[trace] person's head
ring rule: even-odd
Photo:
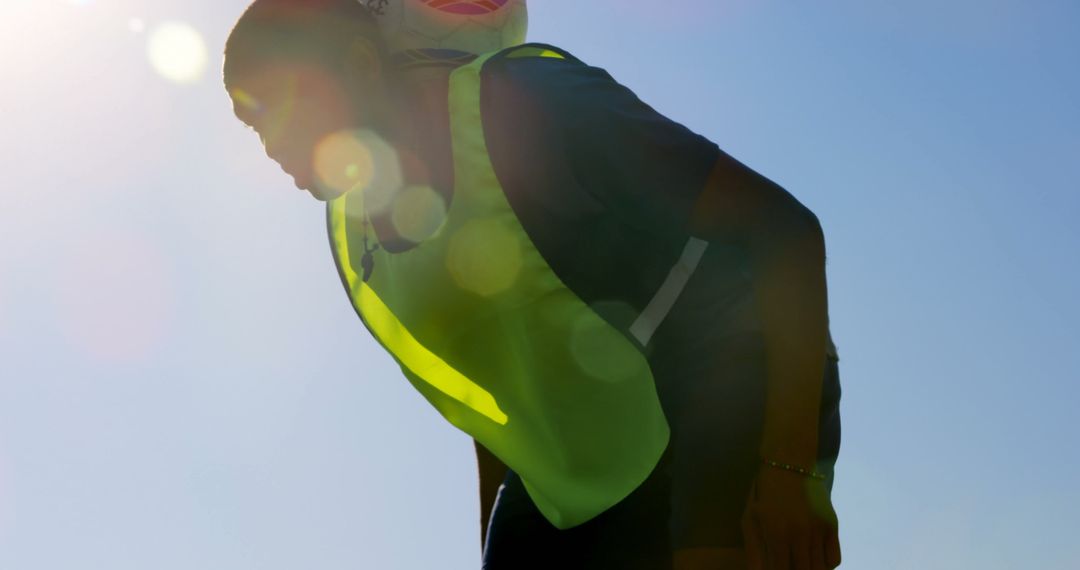
[[[269,156],[294,178],[298,187],[310,191],[320,199],[332,198],[342,190],[327,188],[321,183],[314,164],[314,154],[319,143],[330,135],[346,130],[378,127],[388,107],[382,62],[383,53],[382,42],[373,14],[359,0],[255,0],[236,24],[226,44],[224,70],[225,86],[233,102],[235,115],[259,134]]]

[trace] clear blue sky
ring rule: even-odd
[[[299,191],[262,153],[256,137],[234,120],[218,77],[220,47],[245,1],[3,0],[0,4],[0,118],[0,569],[235,570],[477,568],[479,554],[474,469],[470,441],[450,428],[401,378],[355,318],[331,263],[321,206]],[[1077,406],[1080,402],[1080,229],[1080,35],[1080,5],[1064,0],[841,0],[830,2],[531,0],[531,39],[554,43],[611,72],[648,102],[788,188],[820,215],[828,235],[833,331],[841,351],[843,439],[835,492],[847,569],[958,569],[1080,569],[1076,514],[1080,508]],[[209,67],[186,85],[167,80],[148,62],[147,39],[166,21],[184,22],[200,32],[210,50]]]

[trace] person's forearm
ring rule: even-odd
[[[827,337],[827,312],[824,240],[816,218],[806,212],[787,220],[779,220],[758,232],[750,241],[754,290],[759,310],[767,354],[766,358],[767,376],[765,422],[760,451],[763,458],[814,468],[817,452],[819,411]]]

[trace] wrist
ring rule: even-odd
[[[819,405],[808,405],[807,402],[820,402],[820,394],[806,394],[790,389],[787,393],[771,394],[767,402],[765,418],[759,450],[762,457],[795,464],[803,464],[815,462],[817,455],[818,441]],[[806,384],[798,384],[800,388],[805,388]]]
[[[777,443],[771,443],[767,438],[759,448],[759,458],[807,467],[813,466],[816,462],[817,456],[817,442],[804,437],[788,437]]]

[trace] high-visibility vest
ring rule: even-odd
[[[390,253],[373,245],[361,188],[328,203],[328,227],[336,262],[353,304],[367,328],[398,363],[406,378],[449,422],[473,437],[519,474],[530,497],[553,526],[565,529],[584,523],[625,498],[651,474],[668,443],[669,431],[643,347],[669,310],[702,256],[706,243],[693,238],[667,280],[632,325],[617,329],[562,283],[532,243],[507,200],[488,155],[482,124],[480,96],[482,66],[493,54],[488,54],[452,72],[449,94],[455,179],[453,196],[440,230],[409,251]],[[524,46],[507,57],[563,57],[554,51]]]

